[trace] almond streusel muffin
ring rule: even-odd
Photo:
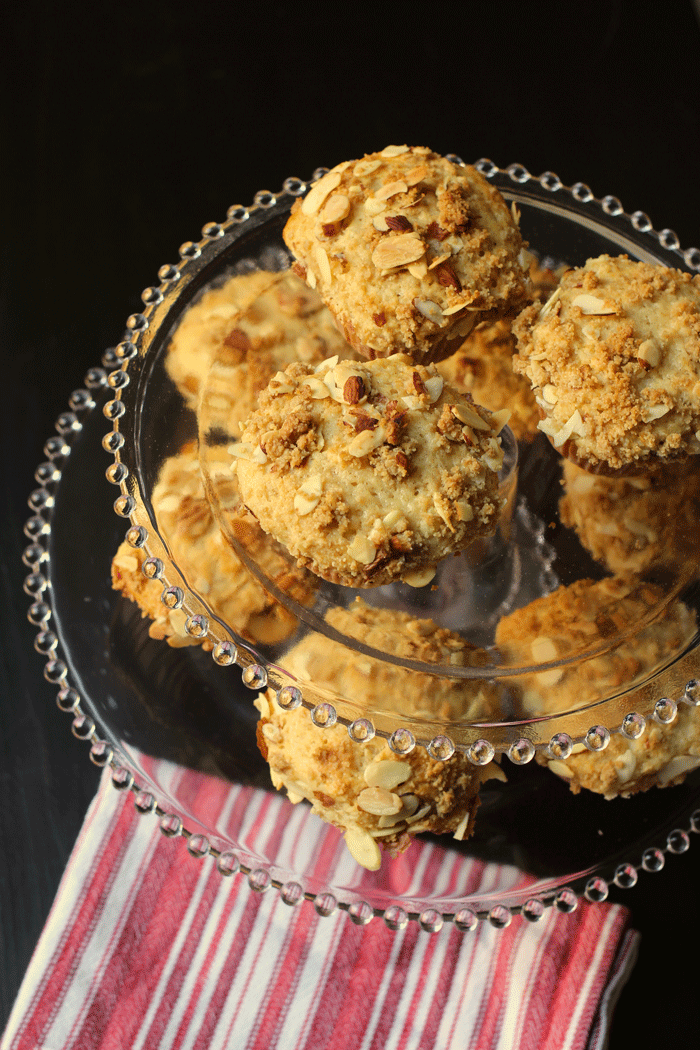
[[[471,835],[481,782],[490,778],[506,779],[497,764],[477,768],[458,751],[447,761],[436,761],[420,746],[401,758],[392,752],[384,739],[377,737],[362,743],[354,742],[341,724],[323,730],[314,725],[306,708],[282,711],[270,691],[255,701],[261,714],[257,743],[268,762],[274,787],[286,790],[292,803],[307,798],[317,816],[345,830],[346,845],[358,863],[375,871],[381,864],[380,844],[392,855],[407,848],[413,835],[421,832],[452,833],[458,840]],[[499,716],[498,688],[487,680],[452,679],[420,673],[361,654],[320,634],[309,634],[285,658],[285,668],[299,680],[348,696],[370,714],[378,706],[418,717],[473,720]],[[373,608],[358,600],[348,609],[332,609],[326,617],[331,627],[374,648],[427,663],[482,666],[486,655],[457,635],[405,613]]]
[[[257,271],[231,277],[221,287],[209,289],[183,316],[173,335],[165,361],[166,369],[190,407],[197,410],[205,380],[208,387],[208,408],[213,421],[234,436],[238,436],[238,422],[245,419],[254,407],[259,393],[277,370],[296,360],[317,363],[331,355],[356,356],[339,333],[328,310],[315,292],[290,271],[278,273]]]
[[[328,305],[347,341],[368,359],[403,352],[424,363],[449,356],[477,322],[514,312],[529,299],[527,277],[519,259],[522,241],[516,221],[498,191],[474,168],[453,163],[424,147],[391,146],[358,160],[339,164],[313,185],[304,199],[296,202],[284,231],[284,240],[297,259],[296,270]]]
[[[404,354],[357,364],[332,358],[316,368],[296,363],[273,378],[243,429],[240,442],[230,446],[244,503],[266,530],[306,567],[330,582],[369,588],[399,579],[420,586],[431,580],[438,561],[495,530],[500,510],[498,474],[504,458],[498,435],[505,421],[474,404],[444,382],[433,366],[416,365]]]
[[[513,356],[517,349],[510,319],[500,319],[493,322],[483,322],[474,329],[454,354],[437,365],[440,374],[461,391],[471,394],[476,402],[492,411],[508,408],[511,413],[508,424],[518,441],[531,441],[537,433],[540,414],[530,383],[525,376],[515,373],[513,369]],[[533,257],[529,267],[533,293],[538,300],[545,301],[558,285],[559,277],[553,270],[540,267]]]
[[[700,277],[622,257],[601,256],[565,274],[560,285],[544,306],[534,305],[525,309],[513,324],[519,350],[513,366],[530,380],[543,416],[539,426],[562,453],[588,471],[612,474],[643,474],[660,462],[668,463],[700,452]]]
[[[170,547],[173,558],[191,584],[215,613],[243,637],[257,643],[274,644],[288,637],[296,628],[296,619],[266,591],[242,564],[223,535],[206,497],[201,477],[196,446],[188,445],[178,454],[165,461],[152,498],[159,526]],[[161,600],[162,582],[144,577],[141,570],[147,554],[122,542],[112,562],[112,585],[140,607],[144,616],[152,621],[149,630],[151,637],[165,640],[174,648],[196,643],[211,649],[211,643],[186,634],[184,611],[168,609]],[[290,570],[287,559],[269,542],[252,518],[238,519],[237,528],[245,530],[247,543],[276,585],[300,602],[308,601],[314,592],[314,578],[299,569]],[[218,493],[226,511],[239,516],[241,508],[235,476],[229,474],[219,485]]]

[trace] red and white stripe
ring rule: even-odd
[[[292,910],[274,890],[263,895],[252,892],[242,877],[222,878],[211,859],[193,859],[180,841],[161,836],[156,819],[137,815],[129,792],[114,791],[107,771],[90,808],[0,1044],[0,1050],[374,1050],[448,1050],[459,1048],[574,1050],[603,1045],[611,1006],[635,959],[636,936],[627,931],[627,913],[619,906],[581,904],[571,916],[551,911],[536,925],[517,919],[502,932],[486,924],[465,935],[447,923],[437,935],[423,932],[415,922],[394,933],[378,918],[365,927],[354,926],[342,911],[322,919],[306,901]],[[172,765],[143,758],[144,773],[173,794],[210,815],[218,827],[244,826],[246,841],[262,855],[276,849],[306,872],[334,870],[340,882],[354,878],[358,893],[369,875],[355,870],[336,831],[273,793],[238,787]],[[391,891],[418,900],[425,885],[437,886],[447,898],[479,889],[482,894],[528,881],[515,869],[482,864],[426,843],[414,846],[410,864],[396,866]]]

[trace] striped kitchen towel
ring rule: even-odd
[[[413,921],[394,931],[379,916],[356,926],[343,909],[322,917],[308,900],[291,907],[275,889],[254,893],[243,875],[224,878],[212,857],[194,858],[179,838],[165,838],[154,815],[138,815],[130,791],[115,791],[106,770],[73,852],[0,1044],[0,1050],[375,1050],[455,1050],[466,1047],[594,1050],[605,1045],[611,1008],[636,958],[638,935],[628,928],[628,913],[620,906],[580,904],[571,915],[549,909],[537,924],[517,917],[502,931],[485,922],[465,933],[448,922],[430,934]],[[181,798],[202,795],[234,824],[246,821],[246,841],[264,853],[276,844],[286,844],[307,874],[317,862],[343,876],[343,866],[351,863],[338,832],[271,792],[234,786],[168,763],[150,761],[152,774]],[[491,890],[527,884],[527,877],[511,868],[474,861],[426,842],[413,844],[401,889],[418,896],[425,880],[449,893],[451,886],[487,885]]]

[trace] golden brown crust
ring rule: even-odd
[[[244,428],[239,445],[231,446],[244,501],[263,527],[305,565],[326,580],[351,586],[377,586],[400,578],[412,583],[416,573],[432,572],[440,559],[465,547],[476,537],[494,532],[500,507],[497,473],[503,462],[497,433],[502,423],[446,384],[432,366],[415,365],[405,354],[389,358],[359,363],[330,361],[314,369],[297,363],[274,377]]]
[[[700,277],[620,257],[602,256],[564,274],[559,288],[542,308],[535,304],[523,310],[513,325],[519,352],[514,359],[514,368],[529,378],[544,416],[539,425],[558,449],[589,472],[626,475],[645,473],[660,460],[669,464],[700,452]]]
[[[393,147],[335,167],[311,188],[304,200],[296,202],[284,232],[285,241],[298,260],[296,272],[319,291],[348,342],[369,359],[400,352],[424,363],[452,354],[475,322],[516,311],[528,297],[527,281],[518,257],[523,244],[516,223],[499,193],[474,168],[456,165],[425,148]]]

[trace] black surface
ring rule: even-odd
[[[22,592],[25,502],[56,418],[106,347],[119,341],[126,316],[138,309],[140,289],[155,283],[158,267],[177,258],[177,247],[235,203],[249,203],[258,188],[277,190],[288,175],[309,176],[314,169],[396,142],[423,144],[473,160],[486,155],[502,166],[517,160],[534,172],[553,170],[567,183],[586,181],[596,195],[616,194],[628,211],[645,210],[656,226],[675,229],[684,247],[700,244],[700,202],[695,178],[700,155],[699,30],[691,0],[675,0],[665,6],[595,1],[584,6],[445,3],[415,10],[395,3],[330,10],[320,23],[310,6],[93,3],[88,10],[28,0],[5,16],[2,74],[2,305],[1,613],[0,624],[0,1026],[7,1016],[99,775],[42,675],[43,658],[32,650],[36,630],[25,619],[30,599]],[[666,1045],[697,1032],[700,1015],[691,954],[700,929],[695,893],[700,880],[700,844],[694,840],[689,855],[669,858],[661,875],[642,875],[634,890],[617,893],[642,935],[640,959],[614,1016],[611,1046]]]

